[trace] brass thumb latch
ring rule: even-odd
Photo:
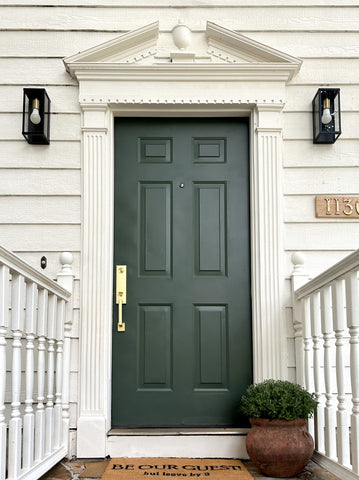
[[[117,265],[116,268],[116,304],[118,304],[118,318],[117,331],[121,332],[125,331],[125,324],[122,320],[122,305],[126,303],[126,294],[127,272],[127,265]]]

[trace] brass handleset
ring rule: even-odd
[[[117,265],[116,268],[116,304],[118,304],[118,317],[117,332],[125,332],[125,324],[122,318],[122,305],[126,303],[126,297],[127,275],[127,265]]]

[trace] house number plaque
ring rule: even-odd
[[[359,219],[359,196],[347,195],[320,195],[315,198],[316,213],[316,217],[321,218],[354,218]]]

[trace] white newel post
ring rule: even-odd
[[[308,281],[308,275],[305,271],[304,267],[305,259],[304,255],[300,252],[294,252],[291,259],[293,264],[292,281],[292,296],[293,318],[295,345],[296,369],[296,382],[303,386],[305,385],[304,362],[304,351],[303,328],[303,319],[302,302],[298,300],[294,292]]]
[[[80,407],[78,423],[78,439],[77,456],[97,457],[106,456],[106,434],[109,427],[109,403],[111,343],[110,337],[112,317],[113,239],[113,157],[108,136],[108,125],[112,124],[108,117],[110,113],[105,105],[82,105],[83,115],[83,240],[82,248],[83,256],[81,281],[80,373]]]
[[[70,424],[69,415],[69,395],[70,373],[71,347],[71,335],[73,312],[72,314],[73,304],[73,296],[71,296],[71,300],[65,306],[64,326],[63,351],[62,400],[62,441],[69,455],[69,428]],[[63,252],[60,256],[60,260],[62,267],[61,272],[57,274],[57,283],[73,294],[74,275],[72,270],[73,256],[70,252]],[[60,388],[60,379],[58,379],[58,384],[57,389]]]
[[[257,118],[256,143],[258,162],[254,162],[252,176],[252,208],[255,213],[252,217],[252,271],[255,272],[252,288],[254,292],[253,298],[254,378],[256,382],[269,378],[285,378],[285,363],[281,359],[286,356],[286,348],[284,332],[286,328],[282,307],[283,283],[282,269],[283,231],[283,224],[281,204],[282,190],[282,153],[281,148],[282,138],[281,114],[284,104],[258,104],[256,110]]]

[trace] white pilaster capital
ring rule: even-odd
[[[109,124],[108,120],[109,108],[106,103],[92,103],[81,103],[82,117],[82,128],[81,126],[83,132],[103,132],[107,133]]]
[[[281,132],[282,127],[282,123],[281,114],[284,107],[284,103],[257,103],[256,107],[257,119],[257,132],[272,133]]]

